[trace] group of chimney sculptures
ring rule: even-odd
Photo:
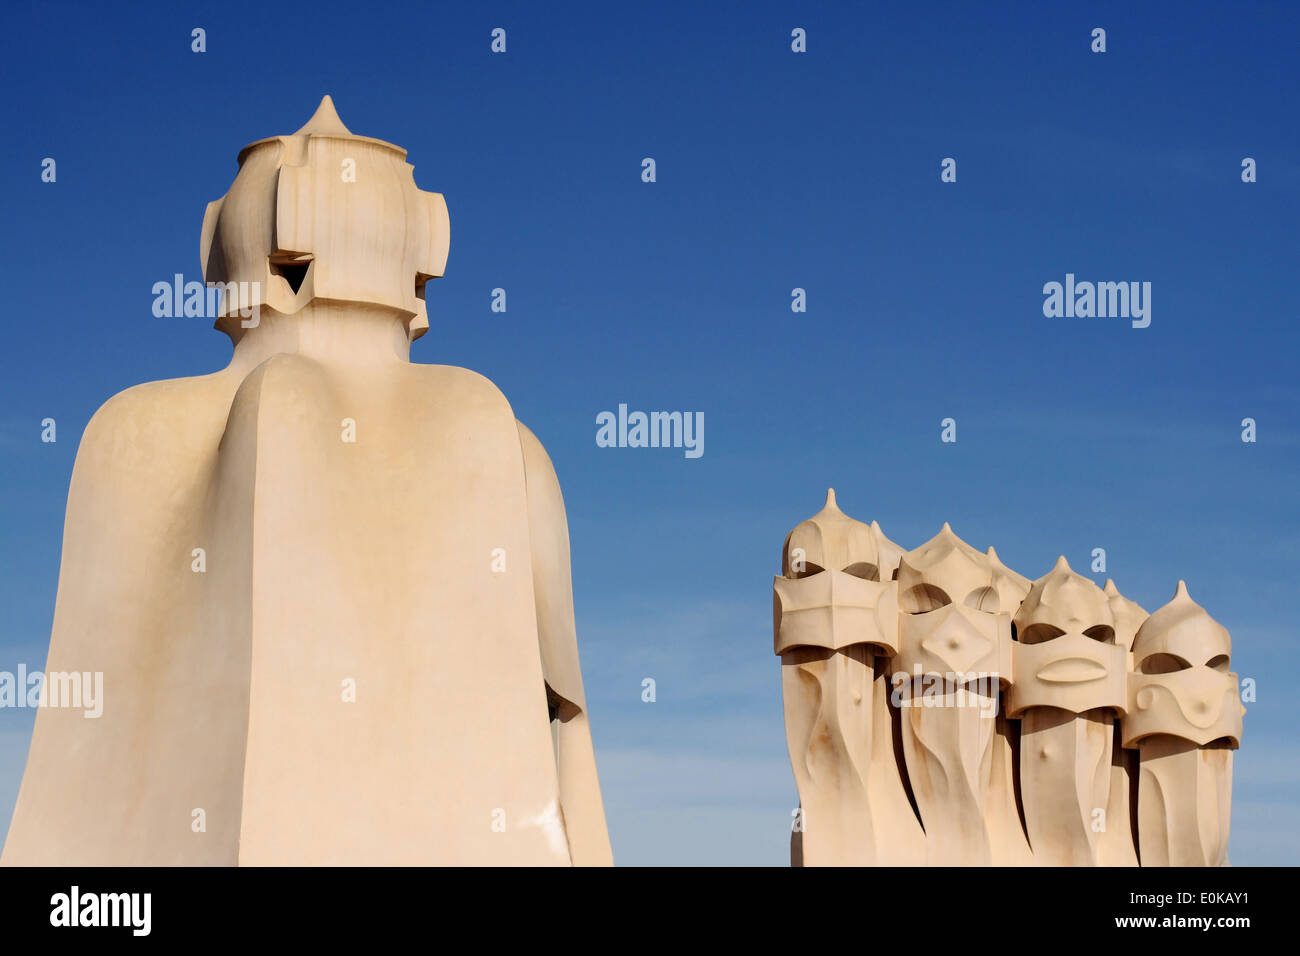
[[[985,554],[958,538],[946,523],[936,537],[909,552],[885,537],[878,523],[867,524],[843,514],[830,490],[823,510],[794,528],[784,543],[782,574],[774,579],[774,650],[780,656],[788,747],[801,800],[792,825],[791,856],[795,865],[916,865],[1213,866],[1227,863],[1233,750],[1239,745],[1243,713],[1236,674],[1229,672],[1230,634],[1193,601],[1181,580],[1171,601],[1150,615],[1107,580],[1105,589],[1071,570],[1063,556],[1044,577],[1032,582],[1004,565],[991,546]]]

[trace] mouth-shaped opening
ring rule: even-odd
[[[284,278],[295,296],[299,291],[306,277],[314,258],[310,255],[290,253],[276,253],[269,258],[270,273]]]

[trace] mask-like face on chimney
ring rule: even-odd
[[[963,683],[979,674],[997,676],[1001,685],[1011,681],[1011,615],[1001,610],[1002,597],[994,586],[993,567],[988,557],[960,539],[945,522],[938,535],[902,557],[898,572],[900,651],[891,663],[892,673],[938,674]]]
[[[1222,740],[1235,750],[1239,743],[1245,709],[1239,698],[1237,675],[1229,671],[1231,646],[1230,634],[1189,596],[1185,583],[1180,581],[1173,599],[1146,619],[1137,633],[1133,648],[1136,669],[1129,681],[1129,715],[1123,726],[1124,747],[1131,747],[1147,736],[1159,734],[1180,738],[1202,746]]]
[[[877,529],[844,514],[837,506],[833,490],[828,490],[826,504],[820,512],[797,526],[788,534],[782,556],[783,574],[774,579],[774,625],[776,653],[783,654],[796,647],[822,647],[834,650],[861,644],[873,645],[881,652],[891,654],[897,652],[897,609],[893,585],[880,582],[880,552]]]
[[[310,121],[293,135],[261,139],[239,153],[240,170],[226,197],[209,204],[204,218],[201,256],[206,283],[258,283],[261,307],[289,317],[317,300],[390,309],[407,321],[412,341],[429,328],[423,292],[427,280],[443,275],[449,247],[449,219],[443,195],[418,189],[403,148],[375,139],[353,135],[342,123],[327,95]],[[224,307],[215,325],[237,342],[244,332],[236,307]]]
[[[1126,648],[1116,643],[1116,631],[1112,609],[1104,592],[1092,581],[1072,571],[1063,555],[1049,574],[1034,583],[1014,617],[1018,639],[1013,649],[1014,684],[1008,699],[1008,716],[1017,717],[1027,707],[1051,707],[1077,714],[1105,707],[1123,715],[1126,704]]]

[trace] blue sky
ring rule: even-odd
[[[1290,4],[1086,4],[932,4],[900,10],[785,3],[605,5],[320,3],[305,7],[228,2],[105,9],[89,4],[5,5],[0,257],[6,349],[0,350],[0,670],[42,666],[49,637],[68,479],[83,425],[110,395],[139,382],[212,372],[228,361],[229,342],[202,320],[153,318],[151,284],[180,272],[196,279],[203,206],[227,191],[243,144],[298,129],[328,92],[351,130],[406,146],[420,187],[445,193],[453,229],[446,276],[428,287],[431,331],[413,347],[414,361],[463,365],[490,376],[549,450],[567,497],[581,653],[615,857],[622,864],[785,864],[795,791],[782,730],[779,665],[771,650],[770,589],[784,535],[836,486],[842,508],[914,548],[949,520],[958,534],[1031,578],[1046,573],[1059,553],[1084,573],[1097,546],[1122,592],[1154,611],[1185,577],[1193,596],[1233,632],[1233,669],[1259,682],[1236,765],[1232,859],[1237,865],[1300,862],[1300,753],[1295,740],[1300,376],[1294,268],[1300,245],[1300,144],[1296,126],[1300,13]],[[706,451],[597,448],[595,416],[623,402],[633,409],[703,411]],[[1078,279],[1152,282],[1152,323],[1043,317],[1043,283]],[[32,711],[0,709],[0,821],[7,822],[25,761]],[[492,28],[507,29],[507,54],[488,52]],[[1107,29],[1107,53],[1089,52],[1092,28]],[[792,28],[807,29],[808,53],[790,52]],[[942,158],[957,159],[957,183],[940,183]],[[39,441],[44,417],[57,419],[58,443]],[[944,417],[957,419],[958,442],[939,442]],[[494,287],[507,289],[508,312],[489,311]],[[207,53],[190,52],[192,28],[207,30]],[[790,311],[792,288],[807,289],[807,313]],[[1258,183],[1241,182],[1242,158],[1257,160]],[[1258,442],[1240,441],[1242,418],[1258,421]],[[657,183],[641,182],[642,158],[656,159]],[[42,158],[57,160],[57,182],[41,182]],[[641,701],[642,678],[656,679],[657,701]]]

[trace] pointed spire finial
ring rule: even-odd
[[[1185,581],[1180,579],[1178,582],[1175,594],[1174,599],[1182,598],[1190,600],[1190,596]]]
[[[824,507],[830,508],[833,507],[837,508],[836,496],[833,488],[828,488],[827,490],[825,503]]]
[[[1119,596],[1119,591],[1111,578],[1108,578],[1105,583],[1103,590],[1109,596]]]
[[[315,112],[305,125],[296,131],[295,135],[353,135],[340,119],[330,95],[326,94],[321,101]]]
[[[1053,568],[1054,572],[1060,571],[1067,572],[1072,572],[1065,555],[1059,556],[1057,561]]]
[[[942,524],[941,533],[953,534],[952,530],[949,523],[946,521]]]

